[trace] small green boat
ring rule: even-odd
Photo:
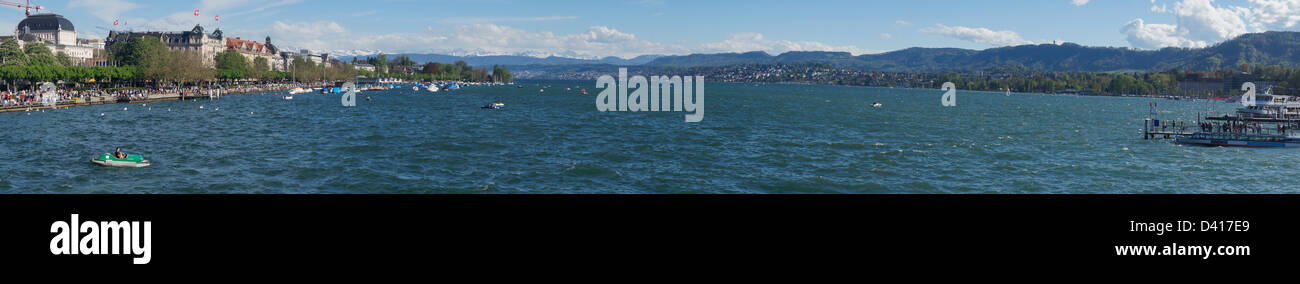
[[[150,166],[151,165],[149,161],[144,159],[141,155],[129,155],[124,159],[119,159],[110,154],[106,153],[92,160],[92,162],[103,166],[118,167],[133,167],[137,168]]]

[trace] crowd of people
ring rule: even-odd
[[[319,87],[319,83],[314,84],[292,83],[267,83],[265,84],[242,84],[225,86],[217,85],[198,87],[178,87],[174,86],[161,88],[129,89],[102,90],[96,89],[80,90],[60,88],[55,90],[58,104],[63,104],[85,102],[93,98],[98,98],[102,100],[137,100],[154,98],[161,95],[177,95],[185,97],[207,96],[215,90],[222,94],[267,92],[297,88],[309,88],[314,86]],[[23,108],[43,105],[42,94],[35,89],[28,90],[0,91],[0,108]]]
[[[1260,123],[1217,122],[1200,122],[1199,125],[1201,132],[1216,133],[1254,134],[1259,135],[1271,135],[1276,134],[1285,135],[1292,129],[1300,128],[1300,125],[1293,125],[1282,123],[1278,123],[1273,126],[1274,133],[1268,133],[1265,131],[1270,130]]]

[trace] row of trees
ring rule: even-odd
[[[113,58],[120,66],[135,66],[140,72],[136,79],[150,81],[159,86],[170,83],[180,85],[214,80],[215,76],[213,70],[205,67],[203,58],[197,51],[185,50],[173,50],[164,45],[158,38],[146,37],[138,37],[127,41],[115,44],[109,48]]]
[[[26,83],[59,81],[72,82],[90,82],[103,83],[127,80],[133,80],[140,77],[142,73],[140,69],[132,66],[125,67],[105,66],[88,67],[76,66],[68,55],[62,52],[53,53],[49,47],[42,43],[36,42],[22,46],[15,40],[11,38],[0,42],[0,77],[4,82],[7,89],[11,90],[15,84],[21,81],[28,81]]]
[[[325,80],[336,81],[349,80],[355,78],[359,73],[352,64],[330,64],[332,65],[317,64],[300,58],[296,58],[290,62],[289,71],[281,74],[284,76],[298,82],[307,82]]]
[[[280,77],[272,69],[270,62],[265,57],[256,57],[250,62],[246,57],[239,53],[234,51],[227,51],[218,54],[215,59],[215,63],[217,70],[216,78],[227,80],[247,79],[270,80]]]
[[[364,71],[359,74],[366,76],[375,76],[419,80],[440,80],[489,82],[510,82],[514,76],[504,66],[494,65],[490,70],[482,67],[474,68],[468,65],[468,63],[462,60],[449,64],[437,62],[429,62],[420,66],[407,55],[399,55],[390,60],[386,54],[381,54],[363,59],[354,58],[352,63],[365,63],[376,67],[374,72]],[[400,69],[412,71],[409,73],[396,71]]]
[[[1070,91],[1106,95],[1160,95],[1229,97],[1239,95],[1240,82],[1256,82],[1261,87],[1274,83],[1273,94],[1300,95],[1300,70],[1277,66],[1243,66],[1239,69],[1209,71],[1169,70],[1158,72],[1042,72],[1016,66],[994,68],[978,73],[922,73],[869,71],[835,67],[825,64],[806,63],[800,64],[740,65],[685,68],[643,66],[636,71],[651,74],[660,73],[700,74],[726,82],[794,82],[824,84],[926,88],[938,88],[944,82],[953,82],[961,90],[1000,91],[1009,89],[1018,92],[1059,93]],[[604,70],[596,70],[587,73],[601,74]]]
[[[50,66],[67,67],[73,65],[71,57],[62,52],[54,53],[43,43],[31,43],[21,47],[16,40],[10,38],[0,43],[0,65],[5,66]]]
[[[287,72],[276,72],[266,58],[255,57],[251,60],[236,51],[221,52],[214,58],[215,68],[205,67],[205,60],[197,50],[172,50],[156,37],[137,37],[108,46],[111,61],[117,66],[84,67],[75,65],[70,57],[62,52],[54,53],[45,44],[37,42],[21,45],[13,38],[0,42],[0,79],[5,80],[6,85],[25,80],[29,82],[60,81],[85,83],[132,82],[147,82],[159,86],[174,84],[183,85],[220,80],[247,80],[312,82],[324,80],[334,81],[349,80],[359,75],[374,77],[393,77],[411,80],[449,80],[509,82],[514,76],[504,67],[494,65],[490,71],[482,67],[472,68],[462,60],[453,64],[427,63],[416,73],[388,73],[389,65],[415,71],[417,64],[407,56],[399,56],[390,61],[383,54],[364,60],[378,67],[376,72],[357,70],[353,64],[333,64],[315,63],[298,57],[290,63]]]
[[[963,83],[967,89],[980,90],[1000,90],[1008,88],[1019,90],[1038,92],[1057,92],[1069,89],[1094,92],[1099,94],[1178,95],[1228,97],[1237,95],[1239,86],[1229,86],[1225,85],[1221,88],[1184,88],[1180,85],[1184,83],[1201,83],[1211,86],[1240,81],[1275,82],[1274,94],[1289,95],[1300,95],[1300,69],[1293,69],[1280,66],[1251,66],[1243,65],[1237,70],[1230,69],[1211,71],[1169,70],[1158,72],[1116,72],[1104,73],[1082,72],[1063,72],[1016,74],[1000,78],[978,77],[968,79],[952,73],[942,76],[944,80],[954,80],[960,87]]]

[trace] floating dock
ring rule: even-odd
[[[1165,127],[1160,123],[1167,123],[1169,122],[1151,118],[1144,119],[1144,130],[1143,139],[1149,140],[1158,138],[1171,139],[1175,136],[1182,135],[1190,135],[1196,133],[1193,131],[1185,130],[1177,127],[1171,130],[1170,127]],[[1191,129],[1188,127],[1184,126],[1180,128],[1186,128]]]

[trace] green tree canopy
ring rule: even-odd
[[[218,54],[215,58],[217,71],[216,78],[225,79],[229,80],[234,79],[241,79],[248,78],[250,73],[248,60],[242,55],[234,51],[227,51]]]
[[[267,59],[263,57],[256,57],[253,61],[251,68],[251,72],[250,77],[252,77],[264,80],[269,80],[272,76],[271,71],[271,67]]]
[[[47,66],[57,65],[55,57],[49,48],[44,43],[38,42],[32,42],[26,44],[23,49],[28,59],[28,65]]]
[[[55,61],[58,66],[69,67],[73,66],[74,64],[70,56],[63,52],[58,52],[55,56]]]
[[[120,41],[109,47],[114,59],[119,65],[144,66],[157,62],[148,62],[151,60],[162,60],[161,56],[167,49],[163,43],[158,38],[150,37],[139,37],[124,41]]]
[[[26,55],[18,43],[15,39],[9,38],[0,43],[0,61],[3,61],[3,66],[26,66],[28,61]]]

